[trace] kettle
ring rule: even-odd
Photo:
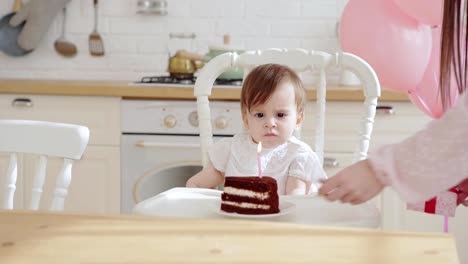
[[[202,67],[205,63],[209,61],[215,57],[224,53],[231,52],[235,52],[238,54],[245,52],[245,50],[229,46],[229,35],[224,35],[224,45],[216,46],[210,46],[209,51],[206,55],[202,55],[186,51],[187,50],[180,50],[176,53],[175,57],[187,59],[193,61],[198,62],[199,64],[197,69]],[[229,71],[223,73],[219,75],[219,79],[229,80],[238,79],[243,79],[243,70],[239,68],[236,68]]]
[[[193,59],[180,56],[180,50],[188,47],[192,46],[192,41],[197,36],[193,33],[170,33],[169,36],[168,49],[169,53],[168,66],[168,71],[171,77],[174,77],[180,79],[190,79],[194,77],[194,74],[203,64]]]
[[[194,74],[199,68],[203,67],[204,63],[201,61],[194,60],[186,57],[180,56],[180,52],[179,52],[175,54],[177,55],[172,56],[169,58],[168,67],[168,73],[169,71],[171,77],[179,78],[182,79],[193,78]]]

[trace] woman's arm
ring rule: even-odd
[[[379,180],[386,185],[391,185],[407,202],[416,202],[428,199],[456,185],[468,176],[468,92],[460,97],[456,106],[445,113],[440,119],[432,121],[427,127],[398,144],[384,146],[369,155],[370,164]]]
[[[459,98],[458,103],[454,108],[446,112],[441,119],[432,121],[427,127],[400,143],[383,146],[370,154],[369,159],[354,164],[342,170],[325,182],[319,193],[330,200],[340,200],[344,202],[359,203],[366,201],[380,192],[384,185],[392,186],[402,197],[407,202],[419,202],[431,198],[439,193],[456,185],[468,176],[468,94],[466,93]]]

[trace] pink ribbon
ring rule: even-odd
[[[458,194],[457,204],[463,204],[464,206],[468,206],[468,179],[466,179],[460,183],[457,187],[458,191],[459,191]]]

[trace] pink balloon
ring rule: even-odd
[[[406,15],[397,7],[393,1],[385,0],[350,0],[344,9],[340,24],[340,43],[343,50],[357,55],[367,61],[376,71],[383,88],[399,92],[406,92],[420,83],[430,58],[432,38],[429,26],[421,24]]]
[[[443,0],[394,0],[395,3],[408,15],[412,17],[422,23],[430,25],[442,25],[443,7]]]
[[[444,112],[441,97],[439,92],[440,60],[440,49],[441,29],[436,27],[433,31],[433,38],[431,58],[422,80],[415,90],[408,90],[410,100],[422,111],[426,114],[436,119],[441,117]],[[458,93],[455,76],[453,73],[451,79],[451,99],[452,106],[458,98]]]

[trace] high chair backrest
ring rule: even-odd
[[[376,74],[369,64],[362,59],[350,53],[340,52],[336,54],[331,54],[321,51],[309,51],[302,49],[268,49],[266,50],[249,51],[239,55],[235,53],[224,53],[210,60],[202,69],[195,83],[194,93],[197,99],[197,104],[201,143],[202,160],[204,167],[208,160],[208,151],[213,143],[212,135],[211,118],[208,96],[210,96],[213,84],[217,77],[224,72],[237,67],[244,68],[244,78],[252,68],[262,64],[273,63],[285,65],[299,73],[307,71],[317,71],[319,76],[316,88],[317,107],[314,150],[323,164],[323,159],[325,131],[326,75],[326,71],[333,67],[338,67],[352,72],[361,80],[364,96],[364,105],[358,137],[358,143],[354,151],[353,161],[357,161],[366,158],[376,110],[377,99],[380,95],[380,85]]]
[[[34,177],[30,204],[27,209],[38,210],[46,173],[47,157],[58,157],[63,158],[63,164],[56,181],[56,185],[53,196],[53,199],[49,209],[59,211],[63,210],[65,198],[71,181],[72,167],[73,161],[81,159],[89,140],[89,129],[83,126],[68,124],[39,121],[21,120],[0,120],[0,152],[9,154],[9,162],[4,181],[5,184],[0,192],[3,193],[1,209],[13,209],[13,201],[16,185],[18,166],[18,154],[22,153],[39,155],[37,169],[34,175],[29,175],[29,177]]]

